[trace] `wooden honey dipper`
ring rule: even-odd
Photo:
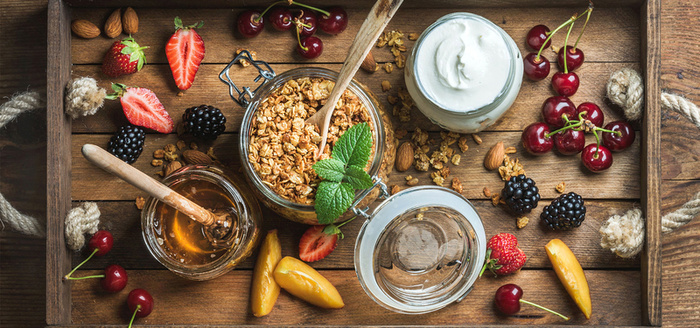
[[[235,216],[235,209],[231,212],[224,210],[216,210],[213,212],[197,204],[176,192],[170,188],[111,154],[100,147],[92,144],[85,144],[82,148],[82,153],[84,157],[97,166],[106,171],[120,178],[166,204],[171,206],[206,227],[205,232],[212,243],[216,245],[231,245],[225,238],[231,234],[231,228],[234,223],[233,213]]]

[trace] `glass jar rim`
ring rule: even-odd
[[[479,21],[496,31],[502,38],[511,59],[509,67],[508,79],[503,87],[495,97],[494,101],[479,108],[465,112],[457,111],[446,108],[436,100],[425,89],[418,74],[413,74],[416,81],[416,86],[427,100],[439,110],[450,114],[465,118],[469,118],[478,117],[495,109],[505,100],[504,95],[513,87],[516,74],[516,60],[521,57],[520,53],[511,37],[499,26],[488,19],[476,14],[465,12],[455,12],[442,16],[424,30],[416,41],[411,53],[413,65],[409,67],[413,72],[417,72],[417,66],[418,60],[416,60],[418,53],[422,47],[424,39],[437,27],[456,18],[464,18]]]
[[[296,203],[282,197],[271,189],[259,176],[248,159],[251,124],[259,103],[270,94],[292,79],[304,77],[319,77],[329,79],[333,81],[337,80],[338,72],[329,69],[317,67],[299,67],[284,72],[265,82],[254,95],[247,107],[242,120],[239,139],[239,149],[241,157],[241,164],[253,185],[266,197],[275,203],[286,207],[308,212],[315,212],[314,205],[308,205]],[[353,79],[348,86],[348,90],[352,91],[362,102],[366,107],[372,119],[374,143],[375,147],[374,156],[368,174],[373,178],[379,173],[384,150],[381,146],[385,143],[384,128],[379,110],[370,97],[367,87]],[[357,200],[361,190],[356,192],[355,200]]]

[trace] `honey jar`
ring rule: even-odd
[[[225,211],[232,219],[225,235],[214,237],[206,227],[170,206],[151,197],[147,201],[142,212],[142,234],[148,249],[155,259],[173,272],[183,277],[194,280],[206,280],[215,278],[229,271],[249,256],[257,245],[260,233],[261,211],[257,201],[245,184],[226,175],[223,170],[212,166],[197,165],[183,167],[164,179],[163,183],[178,193],[211,211]]]

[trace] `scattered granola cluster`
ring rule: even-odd
[[[263,182],[272,190],[284,198],[296,203],[309,205],[314,203],[315,190],[320,180],[311,167],[316,161],[315,157],[321,138],[317,125],[305,124],[305,119],[311,116],[324,105],[335,83],[321,78],[306,78],[287,81],[282,87],[272,93],[260,103],[251,124],[251,132],[248,159]],[[370,114],[357,96],[346,89],[333,113],[328,135],[328,146],[323,151],[319,159],[325,159],[330,157],[332,147],[340,136],[353,125],[370,121]]]
[[[398,68],[405,68],[406,56],[401,52],[405,52],[408,50],[404,44],[404,34],[400,31],[393,30],[389,32],[385,32],[378,38],[377,43],[377,47],[381,48],[387,45],[391,47],[390,51],[394,56],[394,62]],[[389,74],[393,69],[393,63],[386,63],[384,68]],[[414,35],[416,33],[412,33],[408,36]]]
[[[562,193],[564,193],[566,188],[566,183],[563,181],[559,183],[555,188],[556,191],[561,194]]]
[[[178,140],[175,144],[167,144],[161,149],[156,149],[153,153],[153,159],[150,164],[154,167],[163,167],[159,172],[155,173],[162,177],[170,174],[183,166],[180,156],[187,150],[198,150],[198,145],[194,142],[190,142],[189,149],[186,142],[182,140]],[[217,159],[216,158],[213,153],[213,147],[210,147],[206,154],[202,153],[202,155],[207,155],[212,161]],[[189,163],[192,164],[206,164],[204,163]]]
[[[414,102],[405,88],[398,87],[396,95],[388,95],[387,100],[389,104],[393,106],[392,113],[393,116],[398,117],[401,122],[409,122],[411,119],[411,109],[414,105]]]
[[[242,48],[238,48],[235,52],[236,55],[239,55],[242,51],[246,50],[250,53],[250,57],[255,61],[257,61],[257,52]],[[239,64],[243,67],[247,67],[251,65],[252,63],[251,64],[248,60],[241,58],[238,63]]]
[[[498,171],[503,181],[508,181],[512,177],[520,175],[525,173],[524,169],[518,158],[512,159],[506,154],[503,165],[499,167]]]

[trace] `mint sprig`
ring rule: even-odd
[[[355,125],[346,131],[336,142],[331,154],[331,158],[319,161],[312,166],[316,173],[323,179],[320,183],[316,192],[315,209],[319,223],[324,224],[331,224],[351,206],[355,196],[355,189],[364,189],[372,187],[372,179],[364,169],[367,164],[371,152],[372,136],[369,125],[365,122]]]

